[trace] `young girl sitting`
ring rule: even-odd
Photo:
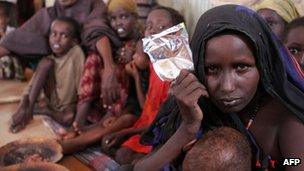
[[[118,86],[112,85],[111,89],[114,89],[119,92],[119,95],[115,94],[111,94],[112,99],[119,99],[110,103],[106,97],[109,92],[104,91],[103,83],[109,80],[104,80],[103,76],[106,72],[105,67],[106,61],[101,59],[99,55],[95,53],[91,53],[86,60],[83,77],[81,79],[80,88],[81,86],[79,100],[77,108],[77,113],[73,125],[75,132],[81,133],[85,127],[87,119],[91,122],[96,123],[102,118],[105,119],[105,115],[109,114],[109,116],[119,116],[124,113],[128,113],[130,111],[125,111],[126,107],[126,100],[128,96],[129,84],[129,79],[124,69],[125,64],[131,60],[135,50],[136,43],[141,37],[140,29],[137,23],[137,10],[136,3],[132,0],[113,0],[109,2],[108,7],[109,21],[113,30],[115,31],[118,36],[122,41],[122,46],[118,49],[114,55],[115,74],[112,79],[114,79],[119,82]],[[105,50],[114,52],[114,49],[105,49]]]
[[[119,144],[125,139],[128,138],[121,146],[115,154],[115,158],[119,163],[124,164],[130,163],[140,158],[151,151],[151,146],[145,146],[139,143],[141,133],[142,133],[147,129],[154,119],[163,101],[167,98],[169,86],[169,82],[165,82],[160,80],[156,74],[150,62],[149,69],[150,73],[149,80],[149,86],[148,91],[142,113],[140,117],[137,121],[132,128],[123,130],[119,132],[105,136],[102,143],[104,148],[109,148]],[[170,8],[162,7],[158,7],[151,11],[147,19],[146,24],[145,36],[149,36],[160,32],[166,29],[184,21],[183,17],[176,11]]]

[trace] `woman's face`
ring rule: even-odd
[[[77,0],[58,0],[59,4],[64,7],[68,7],[74,4]]]
[[[253,98],[257,90],[260,78],[258,68],[257,70],[255,59],[251,49],[248,41],[240,36],[232,35],[220,35],[209,40],[206,46],[205,61],[205,68],[207,88],[212,102],[224,113],[238,112],[244,109],[250,102]]]
[[[286,35],[285,44],[288,49],[291,53],[301,65],[303,68],[304,64],[304,26],[301,26],[294,28],[290,30],[288,34]]]
[[[162,31],[167,29],[173,26],[172,19],[170,15],[166,10],[162,9],[158,9],[151,11],[147,18],[146,23],[145,36],[148,36],[162,32]]]
[[[285,22],[283,18],[279,15],[278,14],[278,13],[273,10],[269,9],[261,9],[257,11],[258,15],[262,17],[270,27],[273,32],[281,39],[283,38],[285,27]]]
[[[120,7],[113,11],[114,12],[109,13],[109,17],[111,26],[113,28],[120,38],[124,39],[125,38],[129,38],[131,37],[133,32],[134,32],[134,28],[136,25],[137,18],[136,18],[135,14],[133,14]]]

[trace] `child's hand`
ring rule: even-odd
[[[129,63],[125,65],[126,72],[134,78],[137,78],[135,77],[139,76],[139,72],[136,65],[134,61],[133,61],[129,62]]]
[[[204,85],[202,85],[192,73],[186,70],[181,70],[180,75],[176,78],[175,83],[171,84],[170,92],[176,99],[182,116],[183,122],[188,123],[186,124],[199,123],[202,121],[203,117],[203,113],[198,104],[198,100],[201,96],[208,97],[209,97],[208,93]]]

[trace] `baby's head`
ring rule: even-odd
[[[79,39],[80,31],[80,27],[78,23],[73,19],[68,17],[61,17],[56,19],[52,22],[49,37],[49,43],[53,53],[56,57],[60,57],[66,54],[72,47],[78,43]]]
[[[1,31],[5,32],[5,30],[9,22],[9,7],[7,3],[8,2],[0,2],[0,31]]]
[[[117,34],[121,39],[131,39],[135,37],[138,33],[137,14],[137,6],[135,1],[133,0],[111,0],[108,5],[108,9],[109,19],[111,26]]]
[[[304,70],[304,17],[300,17],[292,21],[287,25],[286,29],[284,42],[286,46],[291,53],[301,65]]]
[[[207,171],[211,170],[218,171],[224,170],[229,171],[240,170],[244,171],[251,170],[251,149],[246,137],[236,130],[228,127],[223,127],[216,129],[209,132],[190,149],[187,153],[183,163],[183,170],[188,171]]]
[[[136,47],[135,53],[134,53],[132,57],[133,57],[133,60],[138,69],[143,70],[147,68],[148,68],[149,64],[149,58],[147,54],[143,51],[143,43],[141,40],[137,42]]]
[[[164,30],[169,28],[182,22],[184,22],[184,19],[182,15],[178,12],[172,8],[160,6],[154,8],[149,14],[146,21],[145,36],[148,36],[159,33]]]

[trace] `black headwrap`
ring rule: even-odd
[[[205,78],[204,69],[204,63],[205,47],[208,40],[216,35],[227,32],[232,32],[237,34],[241,34],[249,38],[253,45],[256,61],[261,78],[261,83],[268,94],[279,100],[304,123],[304,77],[298,65],[295,64],[293,59],[279,40],[274,35],[266,23],[253,11],[243,6],[231,5],[224,5],[212,9],[203,14],[197,23],[191,44],[193,55],[193,60],[195,68],[195,72],[200,81],[204,82],[203,78]]]

